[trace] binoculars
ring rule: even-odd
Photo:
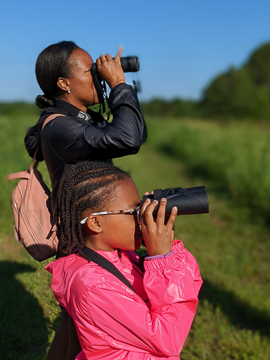
[[[104,100],[104,94],[106,94],[106,90],[105,81],[102,85],[102,79],[97,69],[97,67],[96,63],[92,63],[91,71],[93,78],[94,85],[96,89],[100,103],[103,104],[103,109],[105,109]],[[121,66],[124,72],[135,72],[139,71],[140,65],[139,66],[139,61],[137,56],[129,56],[127,57],[121,57],[120,60]]]
[[[120,60],[121,66],[124,72],[135,72],[139,71],[140,66],[139,61],[137,56],[129,56],[125,57],[121,57]],[[93,63],[91,69],[92,75],[98,73],[96,63]],[[114,61],[114,58],[113,59]]]
[[[142,199],[141,204],[149,197],[151,201],[157,199],[158,203],[154,210],[153,215],[155,219],[159,207],[159,203],[162,198],[167,198],[166,210],[165,212],[166,216],[169,216],[173,207],[176,206],[178,209],[177,215],[186,215],[208,213],[209,211],[209,207],[206,189],[203,185],[198,187],[186,188],[179,187],[175,188],[169,188],[164,190],[158,189],[153,191],[153,194],[148,195],[144,195]]]

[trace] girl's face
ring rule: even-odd
[[[109,215],[97,215],[95,220],[99,223],[100,229],[100,233],[88,237],[86,241],[86,245],[94,250],[112,251],[116,249],[127,250],[136,250],[140,248],[143,239],[140,227],[138,223],[136,214],[111,214]],[[137,188],[131,179],[127,178],[119,183],[119,184],[115,189],[115,199],[110,202],[107,209],[103,209],[100,211],[110,211],[131,209],[135,209],[140,204],[140,200]]]
[[[93,82],[93,78],[91,73],[91,69],[93,61],[90,55],[84,50],[79,48],[73,51],[69,59],[70,75],[68,80],[69,84],[70,93],[67,100],[77,107],[86,112],[87,107],[91,105],[96,104],[99,102],[97,93]]]

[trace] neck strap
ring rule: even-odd
[[[108,260],[104,257],[93,250],[85,246],[81,249],[87,257],[93,262],[97,264],[115,276],[120,280],[134,292],[136,293],[135,289],[134,288],[131,284],[119,270]]]

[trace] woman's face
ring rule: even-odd
[[[98,96],[93,82],[93,78],[91,73],[91,69],[93,61],[90,55],[84,50],[79,48],[73,51],[69,59],[68,63],[70,70],[70,76],[67,80],[69,87],[70,92],[65,99],[72,104],[77,107],[86,112],[87,107],[95,104],[99,103]]]

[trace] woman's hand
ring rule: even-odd
[[[120,58],[123,50],[122,48],[119,48],[118,52],[114,60],[112,58],[109,54],[105,55],[106,56],[102,55],[96,60],[97,69],[99,73],[103,80],[105,80],[111,89],[117,85],[121,83],[125,83],[125,78],[123,70],[121,66]]]
[[[165,225],[165,212],[167,200],[165,198],[161,199],[159,207],[157,214],[157,217],[154,221],[153,215],[154,207],[158,204],[157,200],[150,201],[150,198],[146,199],[141,208],[141,229],[146,247],[149,255],[150,256],[167,254],[169,252],[172,245],[174,233],[173,228],[174,223],[177,213],[177,208],[173,207],[167,223]]]

